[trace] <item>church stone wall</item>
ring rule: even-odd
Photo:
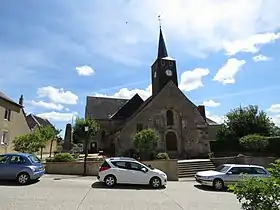
[[[177,156],[184,158],[189,157],[207,156],[210,150],[207,132],[207,127],[205,121],[197,110],[194,104],[193,105],[173,83],[168,83],[162,91],[135,117],[129,121],[121,131],[116,145],[119,153],[133,147],[132,139],[136,132],[137,126],[139,123],[143,124],[143,128],[152,128],[156,130],[160,136],[160,142],[159,147],[164,149],[166,148],[165,139],[165,134],[169,131],[173,131],[177,137]],[[174,118],[174,126],[167,126],[166,113],[167,110],[172,110]]]

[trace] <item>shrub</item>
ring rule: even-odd
[[[272,166],[269,170],[271,174],[271,178],[245,178],[240,181],[235,185],[229,188],[234,191],[234,193],[241,204],[244,210],[279,210],[280,196],[280,160],[277,160]]]
[[[254,151],[262,151],[266,149],[269,144],[269,140],[265,137],[257,134],[252,134],[245,136],[241,138],[240,137],[239,143],[245,148]]]
[[[49,158],[45,161],[50,162],[71,162],[75,161],[75,159],[71,154],[67,153],[59,153],[61,154],[57,154],[53,157],[55,158]]]
[[[159,136],[155,131],[155,130],[150,129],[146,129],[139,132],[134,136],[133,141],[134,146],[137,150],[139,153],[140,157],[142,160],[146,160],[151,159],[151,155],[153,151],[155,151],[158,144]]]
[[[159,153],[156,155],[156,159],[169,160],[170,159],[168,154],[166,153]]]

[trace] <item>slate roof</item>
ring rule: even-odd
[[[135,112],[141,105],[144,102],[142,98],[137,94],[135,94],[132,98],[127,101],[124,105],[120,107],[118,111],[113,114],[110,118],[113,119],[126,119],[133,115]]]
[[[19,106],[21,107],[21,105],[14,101],[1,91],[0,92],[0,98],[1,98],[9,102]]]
[[[134,106],[134,112],[132,108],[129,112],[129,113],[124,114],[125,108],[129,103],[137,94],[132,98],[130,99],[111,98],[101,97],[89,96],[87,97],[86,110],[86,115],[90,114],[90,117],[94,119],[112,119],[129,118],[129,117],[133,118],[138,113],[152,101],[153,97],[151,96],[143,102],[142,102],[140,106]],[[206,117],[206,121],[208,125],[219,125],[216,122]]]
[[[208,118],[206,118],[206,123],[209,125],[217,125],[219,124],[214,121]]]
[[[127,99],[111,98],[102,97],[88,96],[87,95],[86,106],[86,117],[90,117],[94,119],[108,119],[115,113],[126,103],[130,100]]]
[[[32,129],[36,126],[36,125],[40,127],[43,126],[53,126],[50,122],[49,120],[42,118],[32,114],[28,114],[30,115],[26,116],[27,122],[31,130]]]

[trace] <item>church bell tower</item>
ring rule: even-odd
[[[159,38],[158,51],[158,55],[156,60],[153,64],[151,68],[152,86],[152,95],[155,96],[169,81],[173,81],[176,86],[178,86],[178,80],[177,75],[176,62],[174,58],[168,57],[168,55],[161,27],[160,26]]]

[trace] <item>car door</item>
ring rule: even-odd
[[[149,182],[149,176],[147,172],[149,170],[140,164],[135,162],[131,162],[130,165],[131,163],[130,170],[132,175],[131,176],[131,181],[132,179],[131,183],[136,184],[148,184]],[[142,168],[145,168],[146,170],[146,172],[142,171]]]
[[[0,155],[0,179],[7,179],[8,177],[8,166],[9,156],[5,155]]]
[[[235,184],[239,179],[240,181],[240,177],[241,171],[240,167],[232,167],[226,174],[224,177],[224,181],[226,185]]]
[[[10,158],[8,162],[8,167],[7,174],[10,180],[11,179],[15,179],[20,172],[24,170],[25,164],[26,163],[24,158],[18,155],[13,155],[11,156],[10,157]]]
[[[124,161],[114,161],[110,162],[116,167],[114,168],[112,168],[113,172],[112,173],[116,176],[117,180],[118,183],[122,184],[126,184],[131,182],[131,172],[127,169],[126,162]]]

